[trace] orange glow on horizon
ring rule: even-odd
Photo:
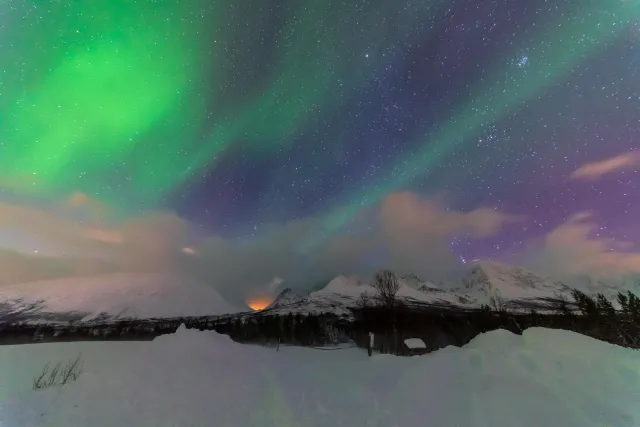
[[[256,311],[262,310],[263,309],[267,307],[272,301],[271,299],[264,297],[256,297],[258,298],[253,298],[246,301],[247,305],[252,309]]]

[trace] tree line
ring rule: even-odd
[[[229,317],[213,324],[213,329],[220,333],[228,335],[235,341],[246,343],[256,343],[269,346],[276,346],[280,344],[306,346],[321,346],[349,341],[343,323],[335,315],[327,314],[297,314],[289,313],[285,315],[275,314],[258,314],[233,317]]]

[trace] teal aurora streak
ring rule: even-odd
[[[205,175],[214,173],[229,154],[240,151],[250,162],[308,144],[303,136],[335,121],[335,105],[347,103],[380,84],[380,76],[394,74],[394,62],[404,56],[403,47],[420,39],[423,45],[435,44],[439,21],[454,18],[450,2],[434,0],[414,3],[375,0],[368,3],[308,0],[291,4],[249,1],[166,1],[89,0],[74,2],[13,1],[0,4],[0,62],[0,185],[33,195],[51,197],[81,190],[128,210],[156,207]],[[453,109],[427,132],[412,132],[410,148],[380,167],[382,172],[339,194],[331,209],[324,209],[324,228],[302,242],[306,250],[346,225],[361,207],[374,203],[388,192],[405,187],[417,177],[425,177],[489,125],[514,112],[572,72],[640,19],[640,5],[629,0],[587,0],[559,5],[551,23],[531,21],[522,40],[516,35],[481,77],[465,85],[467,92]],[[307,169],[304,182],[313,183],[337,160],[335,154],[351,135],[346,129],[325,142],[332,150],[305,147],[315,166]],[[265,199],[282,190],[288,175],[273,173],[259,197]],[[527,51],[526,68],[503,60],[517,57]]]

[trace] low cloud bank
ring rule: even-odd
[[[306,286],[342,274],[367,274],[380,265],[405,273],[413,273],[433,279],[455,275],[462,266],[449,248],[450,238],[462,234],[480,239],[495,235],[506,227],[523,222],[526,218],[488,207],[462,212],[449,209],[438,199],[427,199],[410,192],[391,193],[374,207],[362,212],[357,221],[365,221],[369,226],[329,236],[310,250],[301,250],[304,237],[321,230],[322,218],[312,218],[266,227],[262,233],[247,239],[233,240],[215,236],[201,238],[195,233],[193,224],[171,212],[149,212],[120,221],[110,214],[108,207],[81,194],[75,194],[54,207],[0,202],[0,228],[22,233],[50,248],[49,256],[8,249],[0,251],[0,285],[74,276],[86,276],[119,272],[148,272],[186,275],[214,287],[232,302],[239,302],[250,296],[273,296],[281,282],[291,287]],[[551,276],[586,274],[616,274],[620,272],[640,272],[640,254],[632,251],[630,245],[594,236],[595,221],[591,213],[578,213],[530,247],[519,259],[519,263]]]
[[[560,225],[547,234],[538,244],[533,244],[521,257],[522,261],[533,269],[554,277],[590,276],[603,278],[636,274],[640,274],[640,253],[634,250],[634,244],[600,236],[596,233],[599,228],[592,212],[579,212],[568,218],[566,222]]]
[[[303,238],[321,228],[321,218],[310,218],[267,227],[262,233],[249,239],[232,240],[213,235],[196,241],[193,224],[171,212],[150,212],[124,220],[112,219],[108,207],[78,192],[54,207],[0,202],[0,228],[26,234],[50,249],[49,256],[6,250],[0,254],[0,284],[16,283],[53,278],[121,272],[162,272],[192,276],[215,287],[232,299],[245,298],[248,293],[274,292],[277,283],[308,284],[340,274],[369,273],[373,268],[372,256],[383,254],[386,266],[402,271],[433,275],[446,275],[458,269],[460,264],[448,248],[448,240],[454,235],[462,233],[481,238],[497,233],[501,227],[523,219],[491,208],[482,208],[467,212],[447,210],[438,200],[424,199],[409,191],[389,195],[365,215],[370,227],[363,231],[328,236],[310,251],[301,249]]]

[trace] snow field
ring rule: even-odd
[[[527,329],[521,337],[502,330],[480,335],[464,348],[449,347],[425,356],[406,358],[384,355],[368,357],[364,349],[325,351],[296,347],[283,347],[279,350],[235,343],[223,335],[180,328],[176,334],[162,336],[151,342],[75,343],[38,344],[0,347],[0,426],[5,427],[85,427],[243,426],[314,427],[338,426],[531,427],[549,426],[576,427],[603,426],[630,427],[640,425],[640,352],[621,348],[570,332],[537,328]],[[63,361],[76,357],[80,352],[85,360],[84,372],[75,384],[31,392],[31,379],[47,361]]]

